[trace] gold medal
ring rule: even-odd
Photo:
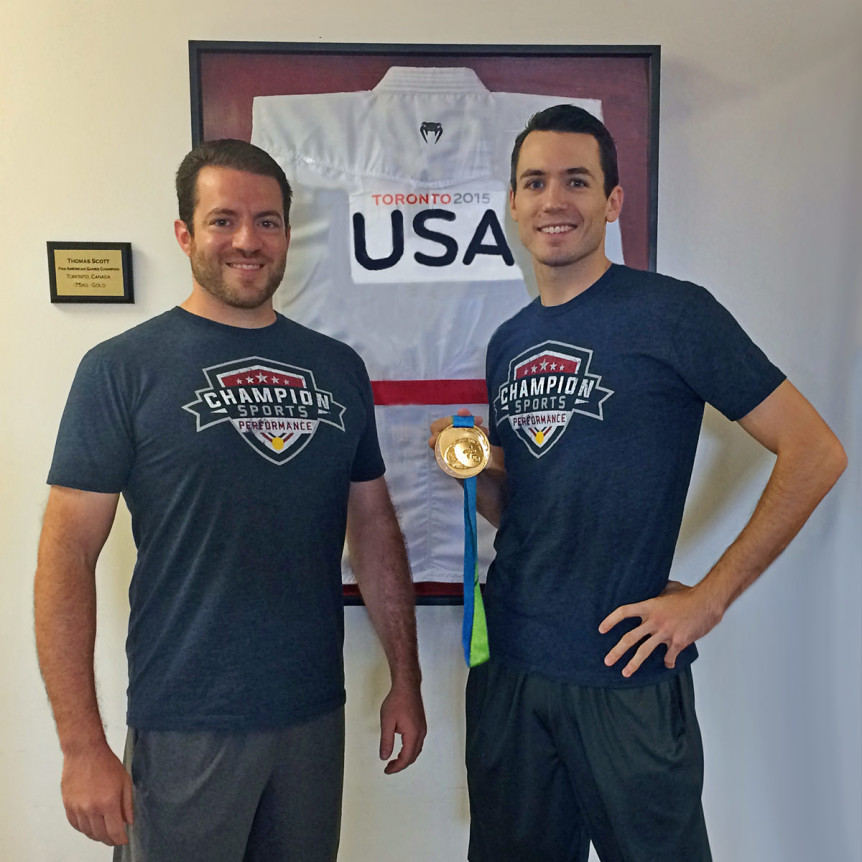
[[[484,432],[476,427],[457,427],[450,425],[441,431],[435,444],[435,457],[441,469],[450,476],[463,479],[476,475],[484,469],[490,457],[490,445]]]

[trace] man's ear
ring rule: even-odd
[[[176,238],[180,246],[186,255],[189,256],[192,242],[192,234],[184,221],[177,219],[174,224]]]
[[[614,222],[618,219],[622,209],[624,196],[623,190],[621,186],[617,185],[612,191],[608,198],[606,210],[606,221],[610,223]]]

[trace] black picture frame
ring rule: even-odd
[[[601,99],[605,122],[616,140],[626,201],[620,223],[628,264],[655,271],[658,225],[659,102],[661,48],[657,45],[499,45],[189,41],[189,58],[192,144],[227,137],[251,140],[251,106],[255,96],[345,92],[372,89],[391,65],[436,66],[469,66],[490,90]],[[450,604],[464,601],[460,583],[416,582],[418,604]],[[361,602],[355,585],[344,584],[345,603]]]

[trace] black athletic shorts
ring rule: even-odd
[[[689,668],[665,682],[630,688],[585,687],[517,670],[493,660],[470,671],[466,697],[467,726],[466,755],[471,816],[469,859],[473,862],[587,862],[591,840],[602,862],[710,862],[711,858],[701,803],[703,760],[701,737],[695,714],[692,679]]]

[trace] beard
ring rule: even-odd
[[[258,308],[272,298],[283,279],[286,266],[286,254],[276,261],[266,280],[261,282],[262,270],[255,282],[248,281],[244,284],[242,273],[237,272],[235,281],[228,276],[219,261],[201,253],[193,244],[189,255],[193,277],[198,284],[209,293],[230,307],[246,309]],[[249,258],[249,262],[258,262],[258,258]]]

